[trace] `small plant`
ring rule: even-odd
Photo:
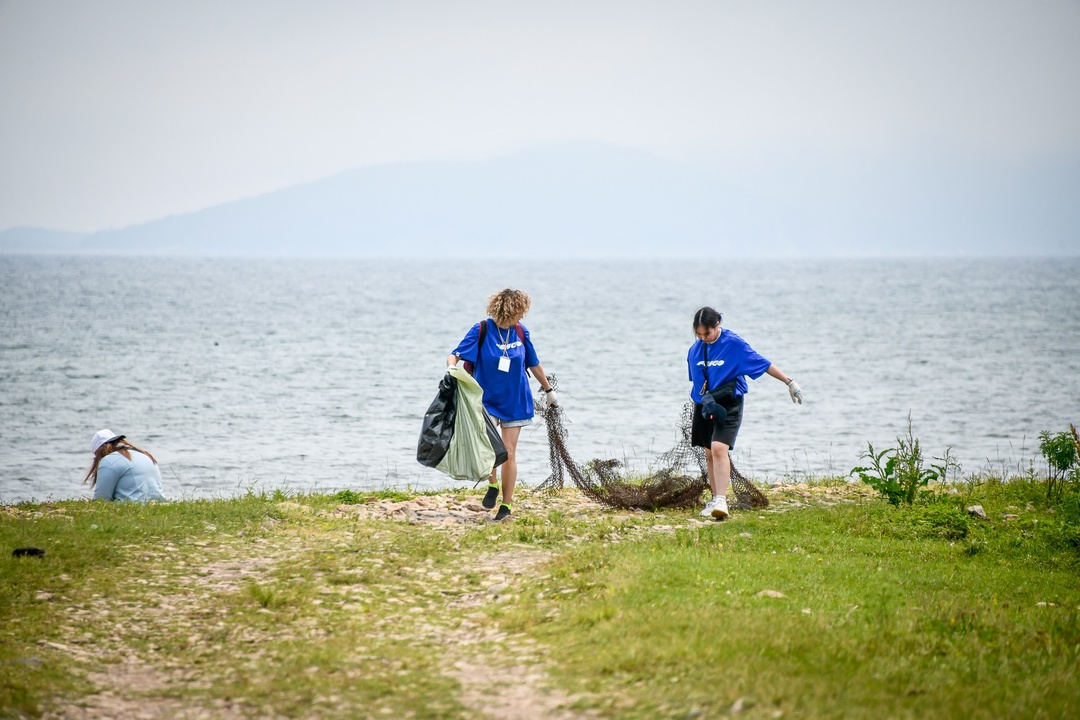
[[[1047,461],[1049,468],[1047,479],[1047,499],[1051,500],[1060,495],[1066,480],[1077,473],[1072,469],[1077,465],[1080,452],[1080,441],[1075,426],[1070,425],[1070,431],[1065,431],[1052,435],[1047,431],[1040,432],[1040,451]]]
[[[252,598],[263,608],[271,609],[282,604],[283,600],[279,594],[271,587],[260,585],[253,581],[248,587],[248,591]]]
[[[934,537],[954,541],[963,539],[968,536],[970,528],[969,516],[959,507],[951,503],[939,502],[923,507],[917,507],[913,509],[910,521],[920,536],[927,537]]]
[[[345,504],[360,504],[363,500],[363,496],[355,491],[348,489],[340,491],[333,496],[334,499]]]
[[[906,437],[897,437],[897,447],[883,450],[879,452],[875,451],[872,443],[868,443],[868,451],[861,456],[871,461],[869,466],[853,468],[850,474],[858,474],[861,480],[875,489],[891,504],[898,506],[902,503],[909,505],[916,499],[920,488],[926,487],[933,480],[944,479],[950,467],[958,467],[948,449],[940,460],[942,464],[925,468],[919,439],[914,436],[909,412]]]

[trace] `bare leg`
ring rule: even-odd
[[[507,461],[501,465],[501,482],[503,498],[502,503],[511,504],[516,484],[517,471],[516,456],[516,448],[522,427],[501,427],[502,438],[508,454]]]
[[[710,488],[714,496],[726,497],[730,484],[730,478],[731,468],[729,452],[729,446],[723,443],[713,441],[711,445],[707,458]]]

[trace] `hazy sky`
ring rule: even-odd
[[[755,0],[568,2],[555,1],[375,2],[0,0],[0,230],[18,224],[82,231],[124,226],[316,179],[358,166],[398,161],[481,158],[542,142],[597,139],[695,162],[808,153],[866,157],[937,151],[1014,161],[1080,156],[1080,0],[907,0],[895,3]]]

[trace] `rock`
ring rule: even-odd
[[[974,517],[985,520],[987,517],[985,511],[981,505],[972,505],[965,509],[968,514]]]
[[[1017,514],[1009,513],[1002,514],[1005,521],[1009,521],[1018,518]]]
[[[489,587],[487,590],[488,593],[492,595],[498,595],[502,593],[510,586],[506,583],[499,583]]]
[[[739,533],[739,537],[747,538],[748,539],[752,538],[752,534],[747,532]]]
[[[738,714],[742,712],[744,708],[744,698],[738,698],[732,705],[729,710],[729,714],[734,715]]]
[[[763,590],[756,594],[756,597],[781,598],[785,597],[785,595],[778,591],[766,589],[767,590]]]

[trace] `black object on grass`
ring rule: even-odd
[[[43,557],[45,554],[45,550],[34,547],[15,548],[12,553],[13,557]]]

